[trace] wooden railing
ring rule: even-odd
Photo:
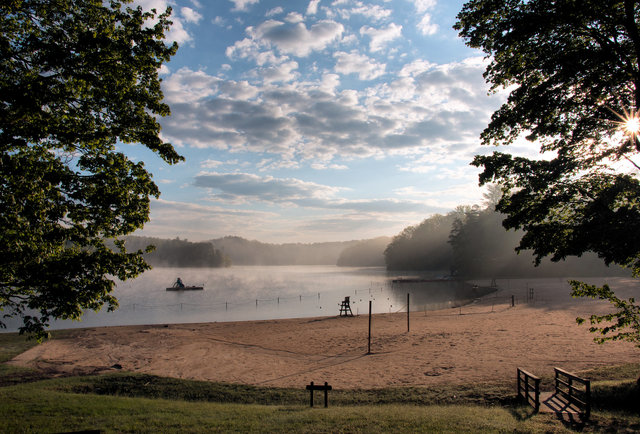
[[[518,397],[524,399],[527,403],[532,405],[537,413],[540,408],[540,379],[532,374],[520,368],[517,368],[518,375],[517,379]]]
[[[566,399],[569,404],[575,405],[580,412],[584,415],[587,420],[590,416],[591,406],[591,395],[590,380],[584,379],[562,369],[555,367],[555,390],[556,395],[561,395]]]

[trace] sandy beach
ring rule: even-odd
[[[524,280],[499,281],[499,290],[467,306],[437,311],[411,312],[408,332],[406,312],[374,315],[372,319],[371,353],[368,354],[368,315],[222,323],[153,325],[77,329],[69,337],[46,342],[18,356],[10,363],[37,368],[55,374],[81,374],[121,370],[181,378],[267,386],[302,387],[312,381],[317,383],[326,381],[338,388],[369,388],[423,386],[445,383],[460,384],[475,381],[481,382],[515,378],[517,367],[522,367],[537,375],[552,375],[554,365],[575,372],[598,366],[640,361],[640,349],[628,343],[616,342],[597,345],[587,325],[577,326],[575,317],[610,311],[607,303],[594,300],[571,299],[566,279],[530,279]],[[584,279],[594,283],[608,282],[618,295],[626,298],[640,295],[639,281],[628,278]],[[516,307],[511,306],[511,295],[516,299]]]

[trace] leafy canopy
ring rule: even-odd
[[[170,165],[183,159],[171,145],[162,141],[157,117],[169,115],[169,107],[163,103],[158,70],[177,51],[177,44],[167,45],[163,38],[170,25],[170,9],[160,14],[125,7],[127,1],[77,0],[8,0],[0,3],[0,174],[3,179],[0,190],[0,308],[6,317],[22,318],[21,331],[43,336],[51,318],[79,319],[85,309],[115,308],[118,302],[111,294],[114,276],[122,280],[133,277],[148,268],[139,251],[129,253],[119,241],[115,252],[104,244],[105,238],[115,238],[141,228],[149,218],[150,196],[158,197],[159,191],[142,162],[134,162],[116,148],[117,142],[138,143],[150,149]]]
[[[638,158],[640,143],[637,136],[638,110],[640,106],[640,37],[638,0],[472,0],[464,4],[455,27],[470,46],[484,51],[490,60],[484,76],[494,90],[505,88],[509,90],[508,99],[493,115],[489,124],[480,136],[483,144],[508,145],[523,138],[540,145],[540,151],[549,153],[553,158],[528,159],[501,152],[476,157],[472,164],[483,168],[479,183],[498,182],[503,188],[503,194],[495,209],[507,215],[503,223],[506,228],[525,230],[517,250],[532,249],[539,264],[541,257],[549,256],[555,261],[592,251],[606,262],[630,267],[636,276],[640,275],[640,192]],[[581,295],[580,288],[574,285],[575,295]]]

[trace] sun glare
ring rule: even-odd
[[[613,110],[612,111],[620,120],[614,122],[619,130],[623,133],[628,136],[634,141],[640,136],[640,114],[634,108],[629,111],[625,110],[623,114],[619,114]]]
[[[640,131],[640,120],[637,116],[633,116],[628,118],[624,121],[624,128],[625,132],[629,135],[637,135]]]

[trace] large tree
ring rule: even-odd
[[[104,242],[134,231],[148,221],[150,197],[159,195],[159,191],[142,162],[134,162],[118,149],[118,143],[137,143],[149,148],[167,163],[175,163],[182,159],[170,144],[160,140],[158,117],[169,114],[169,107],[163,103],[158,70],[177,51],[177,45],[165,43],[164,35],[170,25],[170,9],[159,14],[126,7],[127,1],[79,0],[4,0],[0,4],[0,174],[0,307],[5,317],[22,318],[21,330],[43,338],[51,318],[79,319],[85,309],[116,308],[117,300],[111,295],[115,277],[123,280],[134,277],[148,268],[141,251],[127,252],[122,242],[113,250]]]
[[[640,37],[638,0],[471,0],[464,5],[455,27],[469,46],[483,50],[490,61],[484,76],[494,90],[504,88],[509,91],[508,99],[494,114],[481,136],[483,144],[507,145],[524,138],[539,145],[545,156],[538,159],[518,157],[501,152],[475,157],[473,164],[484,169],[480,176],[480,183],[498,182],[504,193],[496,209],[505,214],[504,227],[525,230],[518,249],[532,249],[538,262],[547,255],[556,261],[590,251],[598,254],[607,264],[616,263],[630,268],[636,276],[640,276],[640,204],[638,120],[637,110],[640,106]],[[637,310],[634,316],[631,302],[618,307],[618,317],[592,317],[593,330],[602,332],[604,339],[631,339],[640,344]],[[603,298],[617,303],[608,287],[598,288],[573,282],[574,294]],[[601,320],[614,320],[613,324],[599,326]]]

